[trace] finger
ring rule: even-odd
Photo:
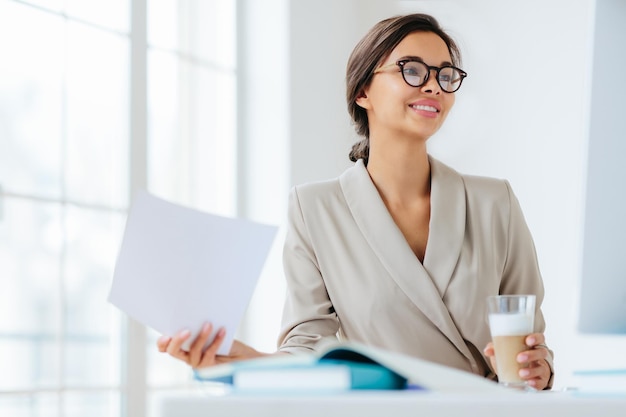
[[[187,362],[188,353],[182,350],[182,346],[185,341],[191,336],[191,331],[187,329],[182,331],[173,337],[169,344],[167,348],[167,353],[177,358]]]
[[[483,351],[484,354],[489,357],[495,355],[495,351],[494,346],[492,342],[489,342],[486,346]]]
[[[550,369],[546,361],[538,361],[536,362],[532,362],[529,367],[521,369],[519,372],[520,377],[525,380],[526,380],[528,384],[536,388],[542,389],[547,386],[550,376]]]
[[[226,331],[222,326],[217,332],[214,339],[206,349],[203,354],[200,366],[207,366],[215,364],[217,352],[222,343],[225,339]]]
[[[543,361],[539,361],[539,366],[541,370],[541,376],[536,379],[537,383],[535,387],[542,390],[548,387],[552,374],[552,369],[549,364],[546,360],[541,360]]]
[[[208,347],[206,351],[208,353],[212,355],[216,354],[223,341],[225,337],[226,332],[224,328],[222,327],[221,327],[216,334],[215,338]]]
[[[169,342],[171,341],[171,337],[163,335],[164,336],[159,337],[157,341],[157,347],[160,352],[166,352]]]
[[[526,352],[519,353],[515,360],[520,364],[528,364],[546,359],[546,355],[545,354],[543,355],[537,351],[530,351]]]
[[[540,348],[535,347],[535,348],[519,353],[516,359],[518,363],[525,363],[537,361],[541,360],[545,360],[548,356],[548,350],[542,347]]]
[[[529,363],[527,367],[520,369],[519,373],[521,377],[523,377],[527,379],[540,378],[544,375],[544,368],[539,364],[542,362],[537,361]]]
[[[213,326],[209,323],[205,323],[202,328],[201,332],[199,334],[193,342],[190,347],[189,354],[189,364],[193,367],[198,366],[202,358],[203,348],[207,341],[212,331]]]
[[[542,376],[542,370],[540,366],[536,365],[535,366],[531,366],[520,369],[519,372],[520,377],[527,380],[539,378]]]
[[[533,347],[540,344],[545,344],[545,338],[544,334],[540,333],[534,333],[529,335],[528,335],[525,340],[526,345],[530,347]]]

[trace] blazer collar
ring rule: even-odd
[[[363,235],[393,279],[406,295],[468,359],[472,367],[476,367],[475,360],[455,325],[443,300],[444,295],[460,254],[465,228],[465,195],[463,181],[459,174],[435,159],[429,156],[431,171],[431,211],[430,228],[424,264],[420,263],[392,218],[370,177],[362,160],[357,161],[354,166],[345,171],[339,179],[344,196],[353,216]]]

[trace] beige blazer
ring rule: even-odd
[[[518,202],[507,181],[461,174],[431,157],[431,208],[430,231],[423,265],[416,257],[388,211],[361,160],[335,180],[297,186],[292,190],[289,200],[289,223],[284,250],[284,266],[288,288],[279,345],[280,350],[290,352],[314,351],[318,342],[331,338],[355,341],[397,351],[485,376],[493,376],[481,349],[491,340],[486,319],[486,296],[494,294],[531,293],[537,296],[535,331],[544,332],[544,319],[540,308],[544,292],[533,241]]]

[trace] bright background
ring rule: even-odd
[[[349,166],[348,151],[357,138],[349,122],[344,99],[345,61],[356,42],[375,22],[395,14],[420,11],[434,14],[460,44],[468,76],[446,125],[430,142],[430,152],[462,172],[508,178],[517,194],[534,237],[546,288],[545,312],[548,343],[556,351],[557,389],[574,384],[573,370],[625,366],[626,337],[581,335],[576,329],[581,265],[596,0],[529,0],[521,3],[492,0],[312,0],[90,0],[0,0],[0,351],[0,416],[153,416],[160,396],[194,388],[187,367],[155,351],[155,333],[127,319],[105,301],[128,207],[135,191],[144,188],[170,200],[211,212],[284,226],[287,192],[293,184],[334,177]],[[273,248],[238,336],[261,350],[275,350],[284,290],[280,237]],[[598,4],[620,5],[620,0],[597,0]]]

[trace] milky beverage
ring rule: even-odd
[[[519,377],[519,370],[527,365],[522,363],[518,363],[516,358],[519,353],[528,349],[525,343],[525,339],[533,330],[533,315],[522,313],[490,313],[489,318],[490,328],[493,340],[499,381],[503,383],[514,384],[523,384],[524,380]]]

